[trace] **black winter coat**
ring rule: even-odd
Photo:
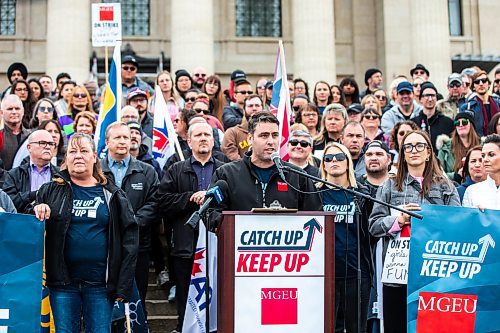
[[[430,134],[432,144],[434,153],[437,155],[436,140],[439,135],[444,134],[450,136],[454,129],[454,121],[450,118],[437,111],[429,120],[422,110],[417,117],[410,119],[415,122],[419,128],[425,131]]]
[[[3,187],[4,192],[8,194],[12,200],[16,208],[18,213],[31,214],[33,213],[33,208],[32,204],[36,198],[36,191],[31,191],[31,187],[30,174],[29,170],[30,166],[29,157],[27,157],[19,166],[6,172]],[[51,176],[55,175],[60,170],[58,168],[51,164],[50,163]]]
[[[153,167],[143,162],[139,161],[131,157],[129,166],[122,181],[121,188],[125,193],[132,206],[136,220],[139,226],[139,251],[143,252],[151,250],[151,226],[157,222],[157,217],[158,207],[156,199],[156,194],[159,182],[157,174]],[[114,176],[109,167],[107,157],[101,160],[102,169],[107,178],[114,183],[115,181]]]
[[[184,225],[194,211],[199,209],[198,205],[188,199],[198,190],[198,182],[196,173],[192,168],[190,159],[175,163],[165,172],[161,181],[158,193],[159,209],[162,216],[167,225],[173,229],[172,233],[171,244],[170,255],[178,257],[188,258],[193,257],[197,239],[198,231]],[[213,159],[214,164],[213,171],[214,171],[225,163],[213,158]]]
[[[296,191],[288,185],[284,184],[280,178],[277,170],[272,174],[265,190],[263,190],[262,186],[257,176],[251,168],[250,155],[245,155],[243,159],[229,163],[216,170],[212,183],[220,179],[225,180],[228,184],[229,192],[222,206],[224,210],[239,211],[249,211],[253,208],[269,207],[276,199],[282,207],[291,208],[295,208],[301,211],[318,211],[322,210],[322,200],[318,193],[303,194]],[[285,179],[294,187],[304,192],[315,192],[316,189],[312,181],[302,176],[288,171],[284,171]],[[300,170],[302,169],[284,161],[284,165]]]
[[[108,258],[107,269],[107,279],[106,284],[109,298],[113,300],[119,297],[129,300],[131,296],[138,250],[138,226],[133,213],[132,207],[124,192],[109,181],[104,187],[104,192],[108,206],[110,219],[109,224]],[[44,184],[37,193],[37,204],[46,203],[50,208],[51,212],[50,217],[46,222],[46,232],[45,247],[46,257],[45,262],[47,281],[47,286],[61,286],[71,284],[68,268],[65,261],[65,246],[66,234],[70,224],[73,205],[73,196],[69,173],[65,170],[56,175],[57,179],[49,183]]]

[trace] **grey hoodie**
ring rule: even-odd
[[[384,133],[390,133],[394,126],[398,123],[406,120],[399,108],[398,104],[393,105],[388,111],[383,114],[381,121],[381,128]],[[415,101],[413,101],[413,112],[409,119],[416,117],[423,109],[422,106]]]

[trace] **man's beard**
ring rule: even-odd
[[[387,168],[382,165],[379,166],[371,168],[367,167],[366,169],[367,173],[368,174],[375,177],[384,175],[387,171]]]
[[[132,141],[130,147],[130,149],[131,151],[135,151],[139,150],[140,146],[140,144],[138,142]]]

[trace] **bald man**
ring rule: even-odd
[[[20,166],[12,169],[6,175],[3,190],[9,195],[19,213],[32,214],[32,205],[36,198],[36,193],[43,184],[51,181],[52,177],[59,169],[50,163],[54,153],[55,143],[50,133],[45,130],[38,130],[29,135],[27,148],[30,156],[24,159]]]

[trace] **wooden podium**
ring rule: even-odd
[[[323,332],[328,333],[334,332],[334,293],[334,213],[316,212],[278,213],[257,213],[224,211],[224,218],[218,233],[218,268],[217,287],[218,309],[217,313],[219,333],[276,333],[280,332],[293,333]]]

